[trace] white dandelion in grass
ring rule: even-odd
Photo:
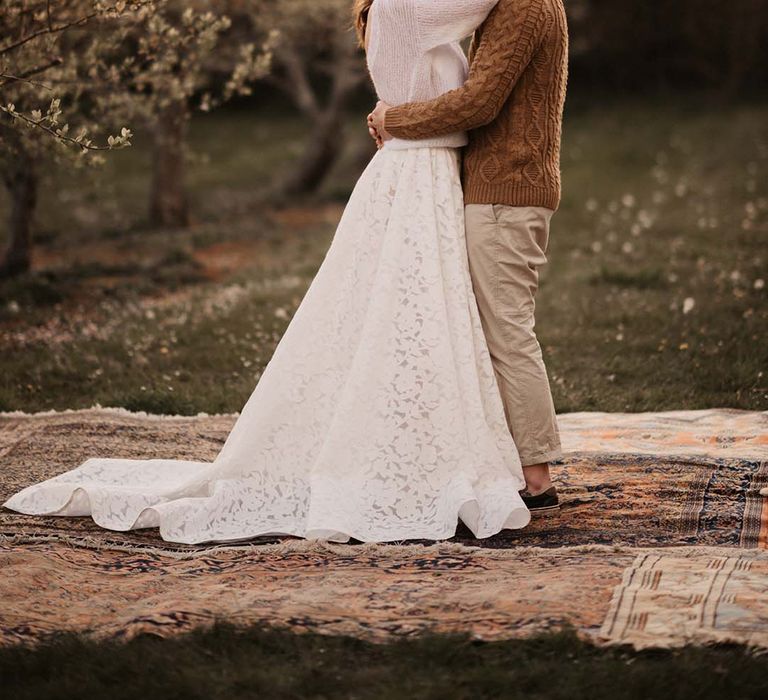
[[[630,193],[627,193],[622,196],[621,200],[621,204],[626,208],[633,208],[636,203],[636,199],[634,195]]]
[[[684,314],[688,314],[694,309],[695,305],[695,301],[693,297],[688,297],[684,299],[682,310]]]
[[[643,228],[648,229],[652,227],[654,220],[654,215],[650,212],[644,209],[640,209],[637,214],[637,221]]]
[[[663,185],[667,183],[669,179],[669,175],[665,169],[660,166],[655,166],[652,170],[652,175],[658,184]]]

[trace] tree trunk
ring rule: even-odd
[[[161,114],[155,129],[153,160],[153,171],[150,201],[150,220],[153,225],[164,227],[186,227],[190,223],[188,203],[185,186],[185,150],[188,125],[188,111],[186,103],[178,101],[170,104]]]
[[[38,185],[38,177],[34,163],[31,159],[19,157],[13,171],[6,174],[4,179],[11,199],[11,207],[8,222],[9,243],[0,266],[0,277],[9,277],[29,272],[31,265],[32,231],[33,219],[37,201]]]
[[[309,138],[308,144],[303,154],[280,186],[280,194],[284,196],[293,196],[310,194],[317,190],[342,153],[343,149],[343,117],[341,109],[337,110],[333,109],[325,112],[316,122]]]

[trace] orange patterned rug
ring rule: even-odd
[[[101,530],[88,518],[39,518],[0,510],[0,643],[36,640],[58,629],[77,629],[101,637],[129,637],[139,633],[171,634],[221,617],[239,622],[259,622],[378,640],[425,631],[465,631],[484,639],[502,639],[571,623],[586,637],[601,643],[629,643],[639,647],[725,639],[768,647],[768,591],[765,586],[768,557],[768,500],[759,493],[768,486],[768,413],[712,410],[640,414],[569,414],[559,417],[567,456],[552,469],[565,503],[558,516],[537,518],[528,528],[477,541],[462,527],[451,542],[378,545],[332,545],[265,538],[228,547],[184,546],[163,542],[153,530],[122,533]],[[0,414],[0,500],[30,483],[69,469],[91,456],[214,459],[235,416],[158,417],[107,409],[41,414]]]

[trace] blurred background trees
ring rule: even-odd
[[[679,91],[708,90],[727,98],[764,92],[768,81],[768,3],[764,0],[655,0],[649,3],[638,0],[565,0],[569,16],[572,46],[571,67],[572,82],[578,87],[623,92],[671,90]]]
[[[364,120],[375,98],[351,29],[350,0],[0,0],[0,248],[7,249],[0,274],[0,411],[114,405],[163,413],[240,410],[323,257],[351,189],[374,151]],[[702,406],[768,407],[766,378],[768,175],[768,0],[564,0],[569,15],[571,54],[562,157],[563,196],[538,299],[540,335],[558,410],[646,410]]]
[[[317,190],[343,151],[345,126],[344,114],[356,90],[366,82],[367,72],[355,36],[350,30],[350,0],[293,0],[286,2],[272,0],[266,3],[262,13],[263,23],[279,32],[280,39],[275,48],[275,70],[267,80],[287,95],[295,106],[312,123],[303,154],[278,184],[276,193],[288,196],[306,194]]]
[[[9,203],[5,224],[7,247],[0,275],[14,275],[29,270],[33,220],[40,178],[52,168],[69,168],[102,161],[99,152],[129,145],[129,134],[151,142],[151,185],[148,192],[147,221],[153,227],[184,227],[190,223],[189,198],[185,188],[189,122],[193,111],[209,111],[233,100],[239,108],[255,110],[272,103],[300,115],[306,125],[300,147],[291,146],[261,195],[274,203],[317,193],[347,150],[348,113],[362,114],[373,101],[363,56],[350,29],[350,0],[0,0],[0,156]],[[570,104],[624,95],[706,93],[721,101],[763,94],[768,77],[768,2],[761,0],[566,0],[571,32]],[[355,162],[364,163],[371,151],[363,148]]]
[[[152,184],[150,189],[149,220],[152,225],[177,227],[189,225],[189,205],[185,185],[185,162],[187,155],[187,132],[192,110],[211,111],[236,96],[249,95],[254,81],[265,76],[270,64],[271,36],[260,37],[254,20],[240,25],[237,33],[231,32],[232,20],[225,11],[227,4],[213,0],[155,0],[135,17],[121,52],[130,53],[130,62],[123,61],[123,69],[111,72],[110,90],[98,93],[97,105],[111,112],[118,111],[125,122],[137,124],[152,136],[153,146]],[[241,22],[256,15],[260,3],[252,0],[250,13]]]
[[[96,0],[2,0],[0,19],[0,154],[4,183],[11,199],[6,252],[0,264],[0,275],[15,275],[30,269],[32,224],[41,172],[48,164],[66,161],[69,167],[100,163],[97,153],[130,145],[130,130],[123,125],[117,135],[103,136],[111,128],[129,123],[152,135],[154,150],[149,222],[159,226],[186,226],[189,222],[188,202],[184,187],[184,163],[186,156],[186,132],[192,108],[208,111],[237,96],[249,95],[253,81],[268,73],[273,34],[256,29],[255,20],[247,31],[241,25],[235,38],[229,35],[232,20],[217,9],[222,3],[200,0],[190,3],[167,0],[106,1]],[[251,0],[251,16],[256,17],[257,0]],[[102,134],[101,146],[91,134]]]
[[[70,156],[78,158],[97,150],[128,144],[127,137],[113,137],[104,145],[95,145],[89,134],[104,115],[95,114],[86,96],[90,86],[99,81],[104,57],[119,42],[118,21],[125,10],[124,3],[119,7],[78,0],[66,3],[28,2],[21,0],[2,0],[0,17],[0,164],[10,201],[7,223],[7,250],[0,264],[0,275],[11,275],[25,272],[30,266],[32,220],[37,200],[40,174],[46,163]]]

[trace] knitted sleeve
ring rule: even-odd
[[[498,0],[414,0],[420,40],[422,50],[427,51],[440,45],[460,40],[472,34],[479,25],[485,20],[492,9],[497,4]]]
[[[500,0],[484,24],[480,40],[476,46],[468,78],[464,85],[428,102],[406,104],[391,108],[386,113],[385,128],[393,136],[406,139],[418,139],[438,136],[477,128],[490,122],[496,117],[542,41],[547,25],[546,0]]]

